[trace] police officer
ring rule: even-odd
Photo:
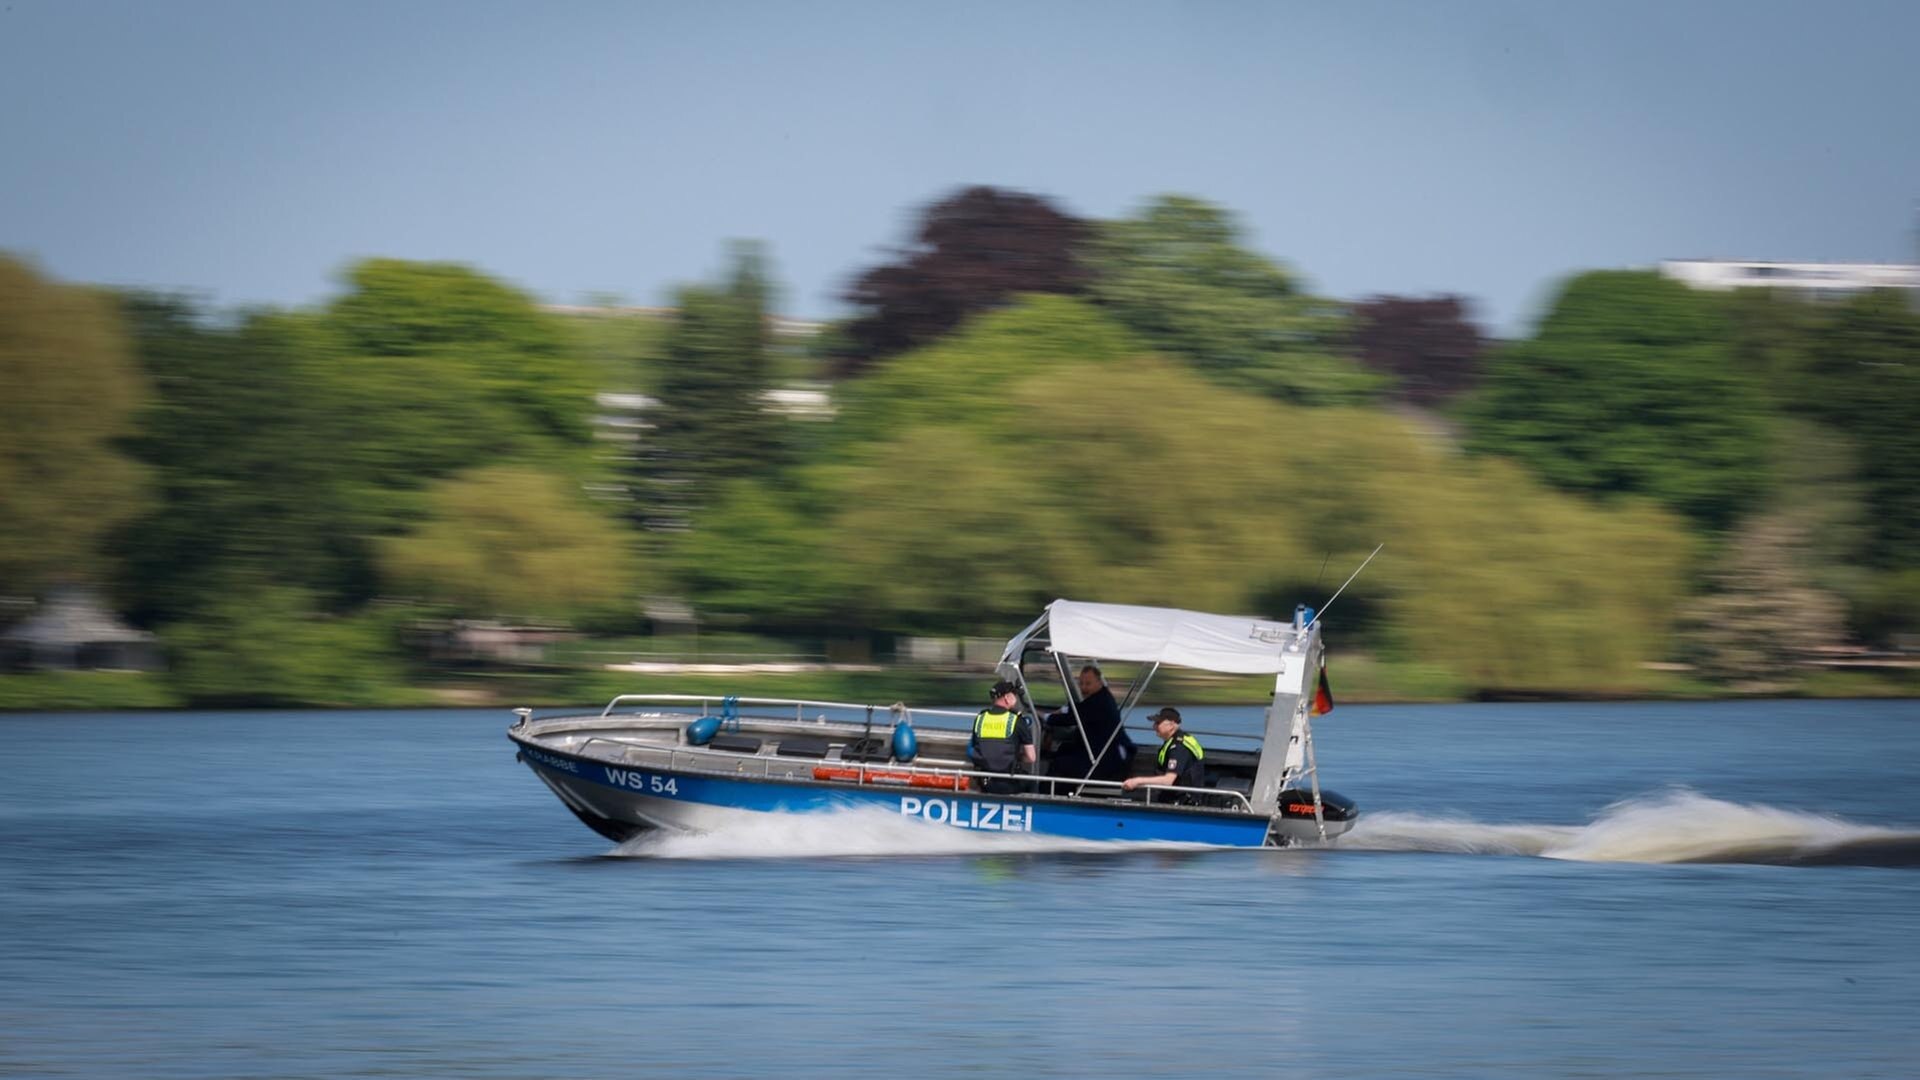
[[[1032,719],[1018,711],[1018,685],[1010,680],[999,680],[990,691],[991,706],[977,713],[968,747],[969,760],[978,771],[996,773],[1033,773],[1037,757]],[[990,793],[1009,793],[1022,790],[1024,784],[1012,780],[986,779],[981,788]]]
[[[1158,751],[1156,766],[1162,770],[1159,774],[1130,777],[1123,782],[1123,787],[1130,791],[1143,786],[1176,786],[1200,788],[1204,786],[1203,758],[1205,752],[1196,738],[1181,731],[1181,717],[1177,709],[1167,707],[1149,717],[1155,733],[1164,740]],[[1187,796],[1178,801],[1187,801]]]

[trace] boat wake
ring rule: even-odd
[[[1650,863],[1720,863],[1920,867],[1920,832],[1863,825],[1822,814],[1717,800],[1689,790],[1675,790],[1616,803],[1586,825],[1488,824],[1467,819],[1388,811],[1363,814],[1350,833],[1328,846],[1332,849],[1517,855],[1574,861]],[[660,831],[638,836],[607,853],[620,858],[699,860],[956,856],[1214,850],[1204,845],[1163,842],[1094,841],[1042,835],[983,832],[937,826],[882,810],[860,808],[815,814],[769,815],[751,822],[700,833]]]
[[[1816,813],[1716,800],[1685,789],[1616,803],[1587,825],[1488,824],[1467,820],[1388,811],[1365,814],[1336,847],[1347,849],[1524,855],[1576,861],[1658,863],[1735,863],[1792,865],[1849,865],[1920,867],[1920,832],[1863,825]]]
[[[644,834],[622,844],[609,853],[613,857],[671,859],[725,859],[992,855],[1047,853],[1106,853],[1148,850],[1213,850],[1207,845],[1170,842],[1095,841],[1026,833],[1004,833],[943,827],[884,810],[853,808],[824,813],[765,816],[760,820],[701,833],[662,831]]]

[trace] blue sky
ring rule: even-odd
[[[0,3],[0,244],[65,279],[193,289],[223,304],[319,302],[348,261],[367,254],[469,262],[557,303],[609,292],[636,303],[667,303],[673,284],[713,274],[730,237],[767,241],[792,314],[833,316],[845,283],[902,239],[915,210],[962,184],[985,182],[1044,194],[1082,216],[1120,216],[1158,192],[1197,194],[1235,210],[1256,245],[1330,295],[1461,292],[1497,330],[1522,332],[1558,278],[1572,271],[1690,257],[1913,261],[1920,179],[1920,4],[1902,3],[691,3]]]

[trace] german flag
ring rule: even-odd
[[[1316,716],[1325,714],[1333,710],[1334,704],[1323,660],[1320,668],[1318,679],[1310,714]]]

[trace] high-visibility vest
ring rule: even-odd
[[[1010,711],[984,710],[976,716],[974,734],[982,740],[997,739],[1011,739],[1014,735],[1018,714]]]
[[[1017,712],[988,709],[977,714],[973,728],[974,742],[983,771],[1001,772],[1009,770],[1018,756],[1017,736],[1019,716]]]
[[[1189,772],[1196,775],[1183,775],[1175,777],[1176,786],[1202,786],[1202,777],[1200,763],[1204,758],[1204,751],[1197,739],[1183,732],[1179,732],[1173,737],[1166,740],[1159,749],[1157,759],[1159,767],[1164,771],[1167,764],[1167,754],[1177,740],[1194,757]]]

